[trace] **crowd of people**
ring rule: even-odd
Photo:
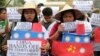
[[[75,22],[76,20],[85,21],[89,22],[90,19],[88,15],[87,17],[84,13],[77,9],[75,9],[71,7],[70,8],[68,7],[67,9],[67,7],[64,9],[58,12],[55,16],[54,18],[53,13],[53,12],[51,8],[49,7],[47,7],[42,10],[43,18],[39,17],[37,16],[39,16],[39,12],[36,11],[41,7],[36,7],[36,5],[34,4],[33,4],[29,6],[28,5],[27,7],[28,3],[25,3],[24,7],[18,9],[19,13],[21,14],[21,18],[20,22],[26,22],[37,23],[41,23],[43,31],[42,29],[42,31],[44,34],[44,39],[47,40],[47,43],[41,47],[41,56],[53,56],[51,50],[52,44],[54,39],[54,41],[61,41],[62,39],[62,33],[64,30],[64,25],[63,27],[62,23],[71,22]],[[1,9],[0,7],[0,55],[2,56],[6,56],[7,51],[8,47],[7,46],[7,40],[11,39],[10,38],[12,29],[13,29],[17,27],[17,22],[15,23],[9,21],[9,19],[7,19],[7,9],[2,7]],[[95,51],[94,49],[94,56],[100,56],[100,49],[99,51]],[[93,35],[89,36],[93,39],[90,41],[93,41],[94,34],[93,31],[91,34]],[[39,6],[44,6],[43,4],[39,4],[41,5],[37,5]],[[94,30],[95,29],[96,25],[95,27],[93,25]],[[72,32],[76,32],[74,31],[69,31]],[[99,44],[98,47],[100,47]],[[93,13],[95,13],[94,11]]]

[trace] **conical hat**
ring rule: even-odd
[[[22,8],[21,6],[18,10],[19,13],[22,13],[22,10],[25,9],[35,9],[36,11],[36,4],[33,2],[26,2]]]
[[[60,18],[61,20],[61,13],[62,13],[68,10],[69,11],[74,11],[75,13],[76,19],[80,18],[83,14],[82,12],[77,9],[75,9],[67,4],[63,7],[64,8],[60,10],[55,16],[55,18],[59,20]]]

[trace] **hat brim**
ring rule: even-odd
[[[22,14],[22,11],[25,9],[32,9],[36,10],[36,8],[19,8],[18,11],[18,13]]]
[[[74,11],[75,12],[76,20],[82,16],[83,15],[84,15],[82,12],[76,9],[70,9],[62,11],[58,12],[55,16],[55,19],[60,20],[61,18],[61,13],[65,12],[66,11]]]

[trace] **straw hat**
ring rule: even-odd
[[[21,15],[23,9],[35,9],[36,11],[36,4],[33,2],[26,2],[22,8],[21,6],[18,10],[18,11]]]
[[[100,9],[99,8],[95,8],[92,13],[96,13],[100,14]]]
[[[65,12],[66,11],[74,11],[75,13],[76,19],[80,18],[83,14],[84,15],[82,12],[77,9],[72,8],[72,7],[67,4],[63,7],[64,8],[59,11],[61,12],[58,12],[55,16],[55,18],[59,20],[60,18],[61,20],[61,13]]]

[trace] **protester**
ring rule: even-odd
[[[42,21],[41,22],[44,27],[48,30],[50,25],[56,20],[53,18],[52,19],[53,12],[51,8],[49,7],[47,7],[43,9],[42,12],[43,16],[44,16]]]
[[[2,7],[0,9],[0,55],[2,56],[6,56],[7,47],[6,43],[7,45],[7,40],[8,40],[10,36],[10,32],[11,28],[10,26],[11,26],[7,18],[7,12],[6,8]]]
[[[83,16],[83,13],[82,14],[79,10],[75,9],[74,9],[68,5],[67,4],[66,8],[62,9],[58,14],[56,14],[55,18],[56,18],[60,21],[58,22],[57,22],[53,28],[50,33],[50,39],[57,40],[61,40],[62,34],[62,30],[63,32],[64,26],[60,23],[69,22],[74,22],[82,16]],[[84,18],[85,17],[83,17],[83,18]]]
[[[20,12],[22,16],[21,17],[21,22],[26,22],[39,23],[39,21],[37,16],[36,5],[33,3],[25,3],[24,7],[19,9],[18,12],[19,10],[19,14]],[[49,45],[48,41],[47,44],[41,47],[42,53],[43,55],[47,53],[48,53]],[[44,39],[48,40],[46,39],[48,39],[48,35],[45,28],[42,26],[42,30],[44,34]],[[16,25],[15,28],[17,27]],[[30,6],[29,7],[29,5],[30,5]]]

